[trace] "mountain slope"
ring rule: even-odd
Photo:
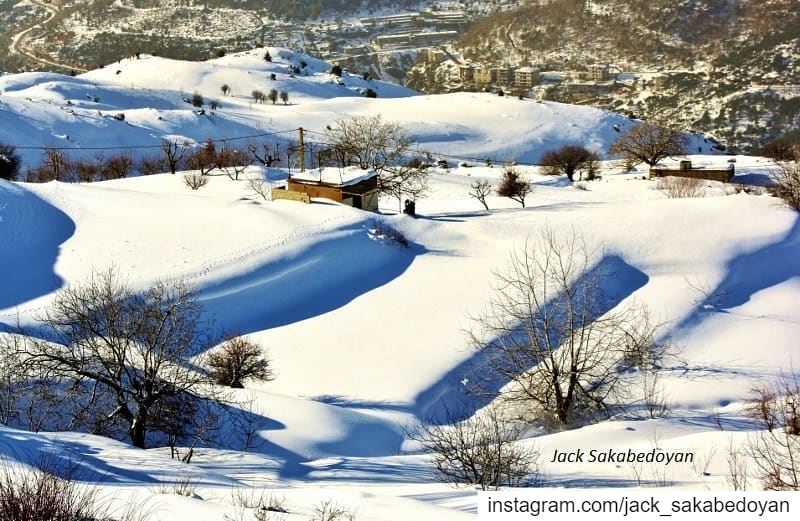
[[[657,117],[725,139],[729,145],[749,149],[800,125],[800,90],[784,90],[780,86],[800,84],[800,13],[794,0],[716,0],[633,2],[618,0],[555,0],[550,2],[527,2],[512,10],[494,14],[475,23],[463,36],[456,47],[466,60],[487,65],[534,65],[544,71],[582,70],[595,63],[610,64],[613,70],[625,72],[611,91],[600,89],[595,92],[573,91],[568,88],[552,88],[547,99],[586,104],[623,111],[645,119]],[[442,89],[453,76],[439,75],[420,67],[409,85],[418,89]],[[656,84],[654,80],[657,73],[665,77]],[[432,79],[435,85],[425,86]]]
[[[203,62],[185,62],[153,57],[133,58],[75,77],[43,73],[27,73],[0,77],[0,140],[18,146],[28,167],[38,164],[44,147],[66,147],[70,155],[91,157],[98,153],[128,152],[136,156],[157,153],[163,139],[198,142],[208,139],[234,139],[235,145],[245,147],[249,141],[263,140],[285,144],[295,140],[298,126],[311,132],[306,141],[311,147],[324,148],[324,128],[345,115],[351,116],[380,114],[385,119],[401,123],[416,141],[420,155],[443,156],[456,163],[459,159],[536,162],[544,151],[566,143],[581,143],[604,155],[613,140],[634,122],[618,114],[599,109],[471,93],[458,93],[440,96],[422,96],[404,87],[343,73],[342,79],[329,74],[330,65],[289,50],[272,48],[273,62],[263,61],[263,49]],[[251,92],[258,89],[267,94],[271,89],[288,92],[289,104],[256,103]],[[710,153],[714,143],[694,136],[691,149]],[[193,107],[191,103],[194,93],[203,96],[204,107]],[[366,88],[376,91],[378,99],[363,98]],[[233,93],[224,97],[221,86],[228,85]]]

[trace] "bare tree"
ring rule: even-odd
[[[545,167],[545,172],[551,175],[566,175],[571,183],[573,181],[576,173],[581,173],[581,179],[590,180],[593,178],[597,169],[597,154],[580,145],[565,145],[557,149],[548,151],[543,154],[540,161],[541,165]]]
[[[148,433],[170,417],[168,411],[178,403],[208,398],[206,387],[207,377],[195,368],[196,356],[209,342],[202,318],[202,310],[191,288],[183,282],[158,282],[142,292],[136,292],[121,281],[114,270],[93,274],[87,283],[66,288],[57,294],[51,307],[41,319],[45,329],[44,339],[28,337],[21,347],[21,358],[28,364],[71,385],[86,385],[108,396],[114,408],[105,412],[107,419],[120,418],[126,422],[130,439],[134,446],[145,448]]]
[[[527,197],[533,190],[533,184],[526,179],[515,167],[506,167],[503,172],[499,185],[497,188],[497,195],[509,198],[520,203],[523,208],[525,207],[525,201]]]
[[[243,150],[232,146],[227,142],[223,142],[222,145],[215,155],[216,168],[221,170],[232,180],[238,180],[239,176],[244,172],[249,165],[248,154]]]
[[[775,490],[796,491],[800,490],[800,378],[796,373],[785,374],[773,385],[760,387],[756,391],[757,397],[751,402],[750,413],[753,418],[760,421],[767,430],[761,431],[751,436],[746,443],[745,452],[753,459],[754,473],[759,479],[764,489]]]
[[[247,183],[250,191],[255,195],[259,196],[265,201],[270,201],[272,197],[272,186],[270,182],[264,179],[260,178],[250,178]]]
[[[210,353],[207,360],[210,375],[218,384],[229,386],[233,388],[243,388],[243,381],[250,379],[264,381],[270,381],[276,377],[271,367],[271,363],[263,349],[257,344],[243,337],[231,337],[217,350]]]
[[[195,173],[191,174],[186,174],[183,179],[186,186],[192,190],[197,190],[207,185],[208,181],[208,178],[200,174]]]
[[[491,184],[488,180],[483,179],[481,180],[476,180],[470,184],[470,189],[469,196],[479,201],[488,212],[489,208],[486,198],[493,192],[493,188]]]
[[[280,162],[280,151],[278,145],[274,145],[271,150],[268,143],[262,143],[260,147],[255,143],[249,143],[248,149],[255,159],[264,166],[271,167],[276,163]]]
[[[270,101],[271,101],[273,105],[277,102],[279,94],[277,90],[273,88],[269,92],[267,96]]]
[[[559,237],[551,228],[545,228],[521,250],[512,253],[508,268],[495,274],[495,289],[486,311],[474,318],[474,327],[469,333],[471,345],[482,354],[482,364],[475,369],[476,391],[495,393],[499,382],[508,382],[500,395],[503,401],[519,406],[522,413],[530,413],[546,427],[562,428],[609,415],[615,407],[630,402],[635,373],[634,366],[651,350],[655,359],[659,356],[659,347],[653,343],[657,326],[652,325],[643,309],[633,306],[611,310],[602,286],[609,274],[593,264],[592,255],[581,236],[575,232]]]
[[[414,165],[410,162],[404,165],[385,166],[378,178],[378,188],[380,193],[398,200],[398,211],[402,211],[403,207],[403,199],[406,198],[416,201],[418,198],[422,198],[428,191],[428,180],[429,174],[425,169]]]
[[[620,136],[610,147],[609,152],[620,156],[632,162],[642,162],[652,167],[664,158],[684,154],[688,143],[686,136],[677,130],[651,122],[644,122],[636,125]]]
[[[229,86],[230,85],[224,84],[221,87],[221,92],[222,92],[224,96],[226,96],[230,95],[231,91],[231,90]]]
[[[184,157],[187,151],[186,143],[180,143],[164,140],[161,149],[165,161],[170,173],[174,175],[183,163]]]
[[[63,151],[55,148],[49,148],[44,151],[44,156],[41,165],[29,174],[29,180],[36,182],[45,182],[53,180],[58,181],[68,181],[69,167],[69,163],[68,159]]]
[[[266,99],[266,95],[260,90],[253,90],[251,94],[254,100],[258,103],[263,103]]]
[[[781,165],[779,171],[772,176],[772,182],[771,193],[782,200],[787,207],[800,212],[800,153],[798,153],[797,160]]]
[[[201,176],[205,176],[217,168],[219,164],[217,157],[217,149],[215,143],[209,138],[201,147],[197,148],[188,155],[186,159],[186,163],[189,168],[193,170],[198,170]]]
[[[326,135],[326,140],[341,166],[356,165],[363,169],[371,168],[380,173],[389,166],[401,163],[403,158],[409,150],[411,145],[411,139],[402,127],[396,123],[384,121],[380,115],[337,120],[333,126],[328,128]]]
[[[537,480],[539,452],[533,445],[520,443],[524,428],[524,424],[504,418],[497,406],[491,406],[468,418],[459,417],[447,410],[444,422],[432,422],[418,423],[407,429],[409,438],[420,443],[424,451],[431,453],[436,474],[441,481],[457,485],[462,484],[478,485],[483,490],[496,490],[502,486],[518,487],[528,485]]]
[[[280,94],[280,98],[284,105],[287,105],[289,100],[289,93],[286,91],[281,91]]]

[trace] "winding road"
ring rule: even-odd
[[[31,52],[25,48],[25,41],[32,32],[44,26],[54,19],[60,10],[58,6],[49,4],[39,0],[30,0],[30,1],[46,10],[49,14],[47,18],[35,23],[13,36],[9,48],[10,53],[23,56],[31,60],[50,67],[55,67],[59,69],[74,70],[78,72],[86,72],[86,69],[72,65],[67,65],[43,58]]]

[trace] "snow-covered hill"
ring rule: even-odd
[[[548,455],[553,449],[585,446],[652,448],[651,444],[694,451],[703,466],[673,466],[667,476],[612,464],[543,465],[547,485],[576,486],[589,482],[621,487],[648,480],[686,487],[726,488],[726,447],[756,428],[741,412],[753,384],[774,378],[796,358],[800,316],[794,303],[800,295],[800,274],[792,260],[800,251],[797,216],[768,196],[747,195],[710,182],[704,199],[668,199],[640,176],[606,168],[603,180],[586,183],[584,191],[528,170],[537,186],[525,210],[499,197],[489,197],[490,214],[466,195],[469,183],[480,177],[495,182],[501,168],[471,167],[433,174],[431,195],[418,203],[420,218],[372,214],[318,200],[309,206],[287,201],[264,202],[253,198],[244,182],[217,175],[202,191],[188,191],[179,177],[167,174],[90,184],[0,184],[0,264],[6,276],[0,291],[0,321],[7,325],[32,324],[59,286],[84,280],[94,270],[114,265],[138,288],[160,278],[186,278],[196,285],[204,308],[223,327],[243,333],[269,348],[279,378],[240,392],[255,404],[250,413],[260,418],[259,442],[243,452],[236,434],[197,454],[190,465],[177,465],[164,450],[138,451],[118,443],[82,434],[28,434],[0,427],[5,454],[33,460],[48,446],[75,456],[90,470],[99,466],[118,497],[145,497],[159,505],[156,520],[192,511],[192,519],[215,519],[235,511],[231,494],[244,487],[265,488],[285,496],[291,519],[306,519],[313,505],[328,497],[359,511],[359,519],[397,520],[398,514],[429,520],[474,518],[474,493],[435,483],[426,457],[405,440],[403,427],[443,405],[463,399],[462,380],[469,377],[472,357],[462,330],[488,300],[493,271],[505,265],[510,251],[546,225],[562,231],[574,228],[616,260],[621,302],[642,301],[665,325],[663,333],[682,349],[681,362],[667,368],[662,375],[672,414],[657,420],[622,418],[573,431],[528,439]],[[402,230],[414,243],[409,249],[379,240],[372,232],[378,220]],[[742,178],[755,179],[771,169],[769,161],[738,157]],[[193,500],[170,494],[170,484],[189,475],[198,488]],[[695,162],[723,163],[726,158],[694,157]]]
[[[97,151],[80,148],[158,146],[165,139],[201,142],[207,138],[222,139],[281,133],[260,138],[280,142],[297,138],[293,130],[301,126],[312,132],[324,132],[326,126],[345,116],[381,114],[386,119],[403,124],[424,152],[505,161],[536,162],[543,152],[565,143],[578,143],[603,153],[618,135],[632,124],[629,119],[611,112],[585,107],[500,97],[488,94],[462,93],[439,96],[422,96],[403,87],[344,73],[341,79],[329,74],[331,65],[288,50],[271,48],[272,62],[265,62],[263,48],[206,62],[186,62],[148,56],[130,59],[75,77],[37,72],[0,77],[0,141],[17,145],[27,165],[38,164],[42,151],[24,147],[68,147],[70,154],[93,156]],[[252,94],[255,89],[267,93],[272,89],[289,92],[289,104],[255,103]],[[691,149],[709,153],[713,144],[695,136]],[[188,102],[195,92],[204,96],[205,106],[202,111]],[[154,152],[151,148],[129,150],[135,156]],[[376,91],[378,99],[363,98],[367,88]],[[223,96],[222,85],[229,86],[233,95]],[[233,141],[242,147],[254,138]],[[213,100],[221,105],[215,111],[208,107]],[[313,134],[311,140],[325,140],[318,134]],[[291,66],[299,68],[301,73],[291,73]]]
[[[665,484],[686,488],[727,488],[727,449],[758,428],[742,411],[754,385],[776,379],[798,357],[800,277],[800,219],[771,196],[711,182],[703,186],[704,198],[668,199],[642,171],[623,172],[612,162],[604,163],[601,179],[574,185],[525,165],[518,168],[536,184],[525,208],[491,194],[487,211],[467,193],[475,179],[496,184],[503,168],[475,165],[433,170],[429,195],[417,202],[418,219],[395,214],[396,200],[382,200],[381,213],[368,213],[318,198],[308,205],[290,201],[265,201],[251,193],[247,176],[286,177],[286,170],[251,167],[238,182],[215,174],[201,190],[189,191],[180,175],[161,174],[94,183],[0,183],[0,328],[34,327],[58,289],[84,281],[95,271],[115,267],[137,289],[160,279],[185,279],[192,283],[206,314],[222,329],[244,335],[268,349],[278,378],[237,391],[234,416],[253,420],[254,441],[227,426],[220,438],[197,451],[191,464],[177,464],[166,449],[143,450],[84,433],[28,433],[0,425],[0,454],[30,463],[49,453],[78,462],[86,479],[121,501],[146,499],[153,506],[150,519],[237,520],[236,492],[251,488],[286,497],[287,521],[308,520],[314,505],[331,497],[367,521],[475,519],[475,491],[451,488],[435,481],[430,461],[406,435],[405,426],[461,402],[477,356],[463,333],[491,296],[493,273],[507,265],[509,255],[546,226],[562,234],[577,230],[613,270],[614,304],[642,303],[663,326],[660,335],[681,351],[660,373],[671,414],[654,420],[633,412],[575,430],[545,434],[532,427],[521,444],[538,446],[542,454],[590,443],[602,449],[667,447],[694,451],[698,463],[654,470],[613,464],[556,465],[541,461],[545,485],[578,487]],[[22,145],[127,146],[160,142],[165,137],[196,140],[303,128],[321,130],[338,117],[377,113],[406,125],[422,148],[453,155],[535,161],[545,149],[576,140],[602,152],[630,120],[596,109],[475,94],[420,96],[404,89],[345,75],[341,87],[326,72],[327,65],[273,48],[274,62],[264,62],[260,51],[203,63],[179,63],[145,56],[75,78],[53,75],[15,75],[0,77],[0,140]],[[196,90],[208,98],[225,82],[235,91],[214,114],[199,115],[181,99]],[[762,158],[738,156],[736,182],[763,181],[776,165]],[[293,89],[289,106],[254,104],[246,92],[269,87]],[[401,231],[412,243],[406,249],[375,232],[379,222]],[[691,156],[694,164],[728,166],[728,156]],[[309,76],[282,73],[295,60],[305,60]],[[191,483],[196,489],[190,497],[174,494],[175,483]],[[379,99],[362,98],[358,88],[377,89]],[[26,161],[36,162],[38,151],[22,148]],[[106,116],[123,111],[124,122]],[[692,146],[707,147],[699,137]]]

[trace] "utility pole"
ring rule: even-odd
[[[305,172],[305,154],[304,133],[304,129],[301,127],[298,128],[299,138],[299,154],[300,168],[301,172]]]

